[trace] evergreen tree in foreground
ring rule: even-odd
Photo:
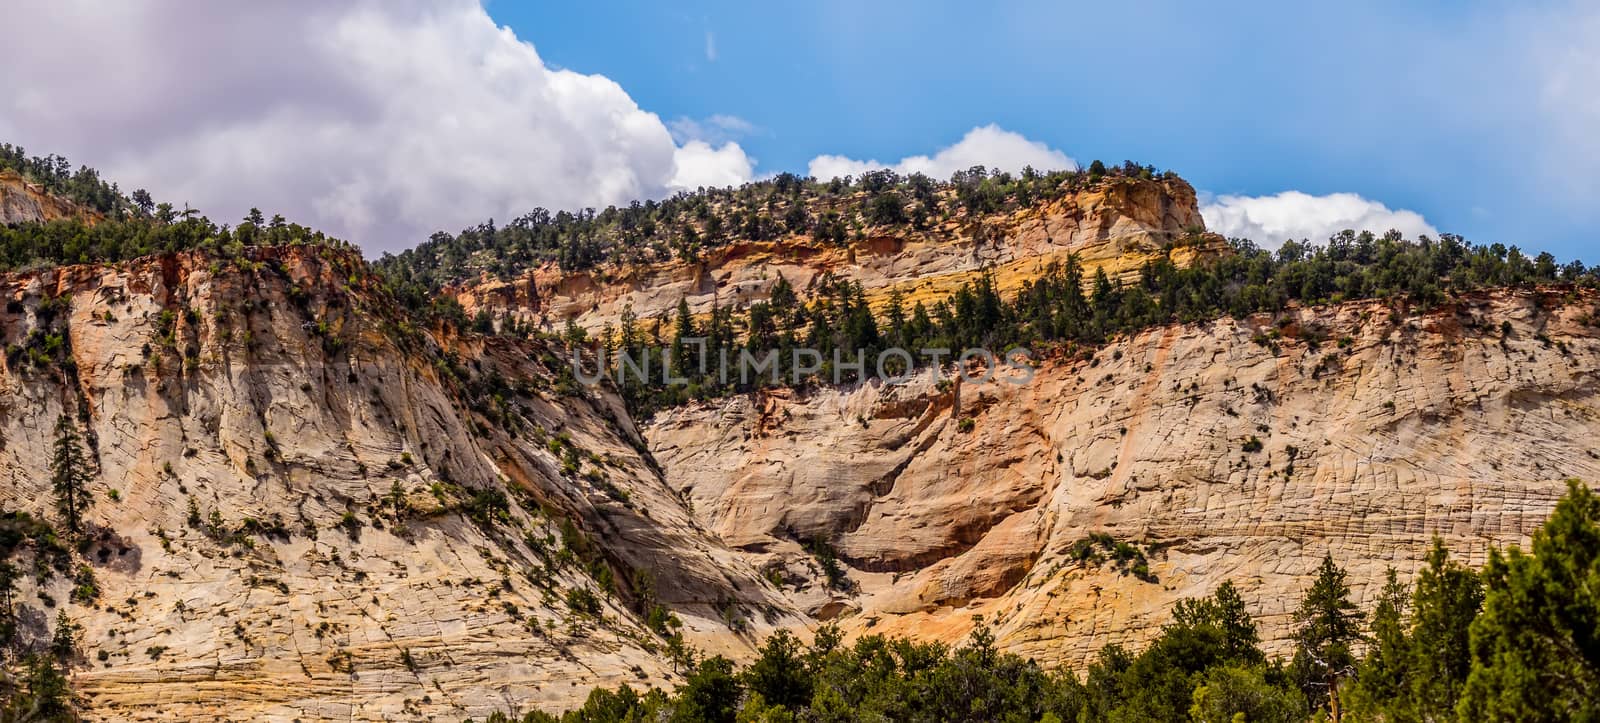
[[[1332,718],[1393,723],[1436,721],[1600,721],[1600,499],[1575,481],[1548,522],[1534,536],[1532,554],[1494,552],[1482,575],[1452,559],[1437,539],[1409,591],[1392,568],[1373,613],[1364,659],[1355,663],[1364,617],[1351,601],[1345,572],[1326,556],[1295,615],[1297,652],[1291,666],[1265,656],[1241,597],[1232,584],[1223,584],[1211,597],[1177,602],[1171,622],[1138,654],[1107,645],[1081,679],[1071,671],[1052,672],[997,647],[993,632],[981,622],[962,648],[866,634],[847,647],[837,629],[824,626],[809,647],[782,631],[769,638],[756,661],[742,670],[720,656],[700,661],[676,690],[594,689],[584,707],[559,716],[534,711],[519,719],[527,723],[618,721],[1083,721],[1203,723],[1291,723]],[[517,720],[497,713],[490,722]]]
[[[55,428],[56,437],[51,465],[53,490],[57,500],[57,507],[69,531],[75,536],[81,532],[83,524],[82,517],[92,502],[87,488],[90,477],[88,466],[76,428],[65,413],[58,418]]]
[[[1373,615],[1369,653],[1358,668],[1356,681],[1344,691],[1348,712],[1358,720],[1420,721],[1447,719],[1452,716],[1471,668],[1469,629],[1483,602],[1483,588],[1477,572],[1450,558],[1442,540],[1435,539],[1408,603],[1405,588],[1399,584],[1392,568]]]
[[[1330,554],[1325,556],[1318,569],[1316,579],[1306,593],[1298,610],[1294,613],[1296,650],[1292,666],[1307,698],[1316,707],[1329,706],[1332,717],[1336,722],[1340,717],[1338,690],[1339,681],[1353,673],[1356,660],[1352,647],[1360,639],[1364,615],[1349,598],[1350,591],[1346,581],[1347,573],[1335,564]]]
[[[1568,491],[1544,526],[1533,535],[1531,556],[1514,545],[1505,552],[1493,551],[1483,572],[1485,594],[1482,613],[1470,628],[1471,667],[1457,711],[1463,721],[1600,720],[1600,500],[1583,484],[1571,480]]]
[[[1484,600],[1482,582],[1477,572],[1452,559],[1442,541],[1436,538],[1427,559],[1427,566],[1419,574],[1412,603],[1411,645],[1413,652],[1409,689],[1412,705],[1419,711],[1449,711],[1454,709],[1461,695],[1471,668],[1470,643],[1470,625],[1477,616]]]
[[[8,561],[0,561],[0,656],[4,655],[10,648],[15,639],[17,621],[14,600],[16,589],[16,582],[21,578],[18,569]]]
[[[79,653],[78,641],[83,629],[62,610],[58,612],[56,626],[47,650],[31,652],[21,658],[15,666],[0,670],[0,721],[32,721],[49,722],[82,720],[74,711],[74,696],[66,672]]]
[[[21,685],[15,690],[8,690],[8,695],[0,700],[0,721],[33,721],[48,722],[81,720],[73,714],[71,686],[65,674],[51,656],[35,653],[27,656],[21,663],[19,674]]]
[[[1408,587],[1399,581],[1396,569],[1390,566],[1386,573],[1386,583],[1381,592],[1371,620],[1368,652],[1358,667],[1354,683],[1342,690],[1344,714],[1356,720],[1412,720],[1400,711],[1406,696],[1406,687],[1412,664],[1412,649],[1407,627],[1408,603]]]

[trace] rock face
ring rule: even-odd
[[[235,262],[188,254],[0,277],[7,359],[0,381],[0,506],[56,521],[48,466],[59,415],[80,420],[94,477],[85,560],[100,593],[92,600],[74,599],[72,572],[23,582],[19,595],[26,639],[47,637],[60,609],[84,628],[74,683],[95,716],[111,719],[361,719],[483,717],[495,709],[574,706],[594,684],[668,684],[674,676],[663,638],[645,627],[638,612],[659,603],[679,615],[688,644],[739,655],[764,631],[805,623],[757,571],[706,533],[667,486],[615,395],[566,385],[551,349],[506,339],[452,338],[414,329],[384,299],[354,254],[301,247],[252,250]]]
[[[29,183],[14,170],[0,170],[0,225],[28,222],[46,221],[73,216],[93,216],[69,202],[46,192],[34,184]]]
[[[1289,612],[1324,553],[1348,567],[1359,599],[1375,596],[1389,565],[1409,575],[1434,534],[1475,563],[1490,546],[1522,541],[1548,514],[1569,476],[1600,481],[1600,362],[1594,296],[1550,289],[1488,293],[1427,314],[1370,302],[1298,310],[1285,316],[1156,329],[1114,342],[1087,359],[1048,359],[1026,384],[951,385],[927,375],[905,386],[771,392],[664,411],[644,427],[651,451],[701,523],[752,565],[783,581],[795,607],[850,629],[958,641],[982,614],[1010,649],[1042,661],[1078,667],[1108,643],[1138,644],[1165,623],[1176,599],[1204,595],[1231,578],[1252,600],[1271,649],[1285,649]],[[451,291],[471,313],[484,308],[557,327],[567,319],[591,330],[617,323],[626,309],[643,320],[669,314],[682,297],[696,313],[764,298],[780,274],[802,291],[825,274],[857,281],[875,305],[897,289],[910,301],[938,299],[988,269],[1007,293],[1066,255],[1126,279],[1160,253],[1181,264],[1223,251],[1220,239],[1203,233],[1192,189],[1182,182],[1123,178],[1009,216],[948,222],[925,233],[860,238],[841,249],[798,236],[771,243],[732,243],[695,262],[567,275],[547,267],[514,280],[469,283]],[[817,552],[834,552],[849,574],[841,590],[825,586]]]
[[[1486,293],[1446,309],[1418,314],[1372,302],[1297,310],[1284,316],[1155,329],[1109,344],[1086,360],[1047,360],[1027,383],[936,384],[930,373],[912,383],[736,398],[663,412],[644,429],[652,450],[705,525],[757,565],[789,571],[799,604],[818,617],[836,617],[844,628],[953,641],[965,636],[978,614],[995,626],[1003,647],[1040,661],[1079,667],[1108,643],[1138,644],[1169,620],[1171,604],[1233,579],[1254,607],[1270,650],[1286,650],[1290,613],[1324,553],[1349,569],[1355,598],[1371,603],[1389,566],[1411,575],[1433,535],[1477,565],[1491,545],[1523,542],[1551,511],[1569,477],[1600,481],[1600,304],[1594,294],[1547,289]],[[820,571],[802,546],[821,539],[836,550],[856,588],[848,593],[824,589]]]
[[[62,416],[84,434],[94,502],[77,553],[55,575],[41,541],[11,552],[25,576],[17,595],[24,642],[43,642],[61,610],[84,630],[72,681],[96,719],[463,719],[501,710],[572,708],[596,685],[672,686],[678,644],[744,658],[767,632],[835,620],[846,630],[958,641],[981,614],[1006,648],[1048,664],[1079,666],[1107,643],[1139,644],[1166,622],[1173,602],[1233,580],[1254,607],[1270,650],[1285,650],[1289,612],[1324,553],[1346,566],[1358,601],[1374,597],[1389,565],[1411,574],[1433,535],[1476,564],[1491,545],[1525,541],[1573,477],[1600,481],[1600,294],[1555,288],[1489,291],[1425,313],[1372,301],[1145,331],[1080,358],[1048,358],[989,383],[951,383],[928,372],[910,383],[765,393],[666,410],[639,428],[611,389],[577,385],[562,350],[544,343],[416,328],[352,252],[304,246],[250,249],[230,260],[194,253],[0,275],[0,507],[59,523],[48,468]],[[861,282],[870,300],[938,298],[987,269],[1007,292],[1069,254],[1123,276],[1163,253],[1183,264],[1222,248],[1200,228],[1192,189],[1178,180],[1118,179],[1011,216],[957,221],[912,236],[869,236],[840,249],[800,238],[725,246],[705,262],[567,276],[548,270],[453,290],[466,307],[597,329],[632,311],[649,319],[688,299],[696,311],[763,298],[780,273],[802,290],[826,273]],[[0,207],[7,222],[71,215],[25,185],[0,177]],[[842,563],[843,581],[826,585],[828,556]]]
[[[569,319],[593,332],[618,323],[627,308],[641,319],[653,319],[674,311],[680,299],[686,299],[693,313],[708,313],[714,304],[740,306],[766,298],[780,275],[797,289],[805,291],[824,274],[861,283],[874,309],[886,302],[891,290],[900,289],[908,303],[942,298],[986,269],[994,271],[999,289],[1007,294],[1041,273],[1048,264],[1076,253],[1090,275],[1102,266],[1111,275],[1129,275],[1176,243],[1172,258],[1181,264],[1222,249],[1222,238],[1205,234],[1192,186],[1175,177],[1161,180],[1115,178],[1048,203],[1035,204],[1011,214],[949,220],[926,231],[867,236],[843,247],[818,242],[804,234],[770,242],[736,241],[704,252],[699,262],[621,268],[607,267],[593,272],[565,273],[554,267],[540,268],[509,281],[479,281],[449,290],[470,314],[486,308],[497,316],[510,315],[557,331]]]

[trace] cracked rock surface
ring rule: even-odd
[[[1180,179],[1144,180],[1124,177],[1008,213],[948,219],[922,231],[903,228],[858,239],[843,248],[799,233],[773,241],[734,240],[705,250],[696,262],[677,261],[567,273],[550,264],[506,280],[484,279],[461,284],[447,291],[471,314],[483,308],[559,331],[568,319],[593,332],[616,325],[628,308],[642,321],[673,313],[682,298],[694,314],[708,314],[714,305],[740,307],[766,298],[780,276],[802,292],[827,275],[859,283],[873,308],[881,308],[897,288],[908,306],[945,297],[986,270],[993,272],[997,288],[1008,296],[1055,261],[1076,253],[1090,278],[1097,268],[1132,281],[1144,263],[1162,256],[1165,247],[1204,227],[1193,188]],[[1173,261],[1182,265],[1225,248],[1222,238],[1210,233],[1172,250]]]
[[[850,629],[957,641],[981,613],[1008,649],[1043,662],[1081,667],[1106,643],[1137,644],[1160,629],[1177,599],[1206,595],[1224,580],[1234,580],[1257,615],[1269,650],[1287,650],[1290,613],[1325,552],[1348,568],[1356,601],[1371,604],[1390,565],[1411,576],[1435,534],[1473,565],[1482,563],[1490,546],[1523,543],[1554,507],[1568,477],[1600,482],[1600,332],[1595,294],[1548,289],[1486,292],[1441,309],[1421,313],[1369,302],[1294,310],[1285,315],[1155,329],[1112,342],[1086,360],[1046,359],[1028,384],[961,384],[958,417],[974,420],[968,432],[954,419],[956,390],[925,375],[904,386],[865,385],[800,394],[789,390],[660,412],[645,428],[652,450],[705,525],[758,565],[811,573],[795,595],[801,607]],[[852,592],[826,589],[805,546],[818,538],[829,541],[857,587]],[[1138,553],[1122,565],[1091,540],[1096,533]]]
[[[757,571],[702,529],[663,480],[616,396],[606,391],[562,390],[555,355],[538,343],[456,336],[408,327],[354,255],[312,247],[247,249],[236,262],[191,252],[108,266],[78,266],[0,276],[5,341],[20,348],[38,343],[37,329],[66,337],[56,360],[9,353],[0,380],[0,506],[56,521],[48,467],[58,415],[78,418],[94,473],[87,561],[100,592],[94,601],[73,600],[71,573],[24,580],[18,596],[27,640],[41,641],[63,608],[84,630],[73,682],[94,717],[108,719],[463,719],[501,710],[574,707],[594,685],[669,685],[677,679],[662,637],[641,622],[646,600],[676,613],[688,644],[710,652],[747,655],[752,641],[779,625],[804,627],[805,621]],[[569,604],[572,590],[588,590],[598,599],[591,611]]]

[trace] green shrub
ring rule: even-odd
[[[565,602],[571,610],[588,615],[599,615],[601,608],[600,600],[587,587],[579,585],[569,588],[565,594]]]

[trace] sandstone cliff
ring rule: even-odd
[[[674,677],[662,637],[646,629],[637,611],[657,602],[678,614],[690,645],[738,654],[772,626],[804,624],[756,571],[705,533],[665,484],[616,396],[564,385],[555,352],[540,345],[503,339],[449,338],[416,329],[377,293],[359,257],[315,247],[253,249],[234,262],[181,253],[110,266],[77,266],[0,277],[0,328],[9,347],[0,384],[0,506],[55,520],[48,467],[58,416],[81,420],[94,470],[91,542],[83,552],[100,595],[74,601],[72,574],[25,581],[19,594],[25,637],[40,639],[62,608],[85,629],[74,683],[96,717],[120,719],[378,719],[483,716],[495,709],[572,706],[595,684],[665,684]]]
[[[1285,651],[1289,614],[1325,552],[1350,570],[1355,596],[1370,607],[1389,565],[1411,575],[1434,535],[1477,565],[1489,546],[1524,541],[1562,494],[1566,477],[1600,480],[1600,304],[1594,294],[1547,289],[1485,293],[1439,311],[1416,313],[1375,302],[1303,309],[1282,316],[1159,328],[1108,344],[1086,360],[1047,360],[1028,384],[936,385],[930,375],[901,387],[863,386],[729,399],[660,413],[644,430],[653,451],[705,524],[757,565],[784,572],[800,605],[849,629],[955,641],[968,633],[977,614],[996,626],[1003,647],[1044,662],[1080,666],[1106,643],[1137,643],[1158,631],[1178,598],[1207,595],[1226,579],[1235,581],[1258,615],[1270,651]],[[847,565],[855,590],[829,590],[807,544],[826,540]]]
[[[96,215],[79,207],[66,200],[45,191],[37,185],[30,183],[14,170],[4,168],[0,173],[0,225],[28,222],[47,221],[76,216],[93,219]]]
[[[1055,201],[1027,206],[1013,213],[976,218],[956,217],[925,231],[874,232],[843,247],[818,242],[807,235],[794,235],[775,241],[736,240],[704,252],[698,260],[637,267],[608,266],[589,272],[566,273],[553,266],[536,269],[508,281],[480,280],[447,289],[471,314],[481,309],[538,323],[555,332],[569,319],[593,332],[618,323],[626,308],[643,320],[670,314],[684,298],[695,314],[707,314],[714,304],[739,307],[765,298],[780,275],[797,289],[806,290],[824,273],[861,283],[872,306],[879,309],[894,288],[905,294],[906,304],[941,299],[986,269],[994,271],[1000,290],[1008,294],[1043,271],[1048,264],[1076,253],[1090,275],[1102,266],[1109,274],[1129,276],[1174,245],[1173,259],[1181,264],[1222,249],[1222,238],[1204,233],[1193,188],[1174,176],[1159,180],[1114,177]]]
[[[112,719],[470,718],[498,710],[573,707],[595,686],[676,684],[668,612],[680,619],[683,643],[742,658],[766,632],[837,620],[846,630],[958,641],[981,614],[1006,648],[1052,665],[1080,666],[1107,643],[1139,644],[1166,622],[1173,602],[1233,580],[1255,608],[1271,651],[1286,649],[1287,615],[1323,553],[1349,568],[1357,599],[1370,602],[1390,565],[1409,575],[1434,534],[1476,564],[1489,546],[1521,541],[1549,512],[1568,477],[1600,478],[1600,296],[1561,288],[1484,291],[1434,311],[1366,301],[1145,331],[1074,358],[1043,358],[1027,383],[951,384],[928,373],[907,385],[768,392],[669,409],[639,427],[611,389],[574,384],[563,350],[548,343],[421,329],[380,290],[366,263],[347,251],[301,246],[249,249],[233,260],[192,253],[1,275],[0,507],[56,520],[48,468],[58,418],[75,419],[93,466],[91,530],[72,566],[25,579],[19,594],[24,639],[42,641],[60,609],[85,628],[73,681],[94,716]],[[701,261],[568,274],[541,268],[510,282],[481,281],[449,290],[469,309],[600,329],[630,308],[643,319],[669,312],[684,297],[696,311],[764,298],[780,273],[802,290],[826,273],[860,282],[875,304],[897,289],[911,301],[937,299],[988,269],[1007,293],[1068,253],[1126,279],[1146,261],[1169,252],[1180,265],[1225,250],[1201,229],[1192,189],[1179,180],[1119,178],[1001,217],[949,220],[928,231],[868,236],[837,247],[803,237],[722,245]],[[0,177],[7,220],[49,220],[75,210]],[[844,566],[840,584],[826,584],[830,555]],[[45,550],[23,545],[21,562],[37,561]]]
[[[958,641],[979,614],[996,624],[1008,648],[1051,663],[1079,666],[1107,643],[1139,643],[1166,622],[1172,603],[1234,579],[1254,603],[1273,651],[1284,651],[1288,613],[1320,556],[1329,552],[1350,569],[1361,599],[1373,596],[1390,564],[1409,575],[1433,534],[1476,563],[1490,546],[1520,541],[1546,516],[1569,476],[1600,480],[1599,416],[1594,296],[1550,289],[1485,293],[1429,313],[1372,301],[1296,310],[1283,316],[1153,329],[1105,346],[1088,359],[1045,359],[1029,384],[952,387],[926,376],[907,386],[769,392],[661,412],[643,430],[669,484],[686,497],[699,521],[784,588],[795,604],[818,619],[836,619],[849,629]],[[568,318],[591,330],[616,323],[626,308],[643,320],[669,313],[682,297],[696,312],[763,299],[779,274],[802,290],[825,273],[859,281],[875,305],[897,288],[911,301],[938,299],[988,268],[1006,293],[1068,253],[1126,280],[1155,255],[1170,252],[1180,265],[1224,251],[1218,238],[1203,233],[1192,189],[1180,181],[1122,178],[1002,217],[951,221],[926,233],[865,237],[839,249],[797,235],[778,242],[734,242],[697,262],[568,274],[546,267],[509,282],[483,281],[450,290],[465,306],[555,324]],[[826,586],[818,553],[836,553],[850,574],[839,590]]]

